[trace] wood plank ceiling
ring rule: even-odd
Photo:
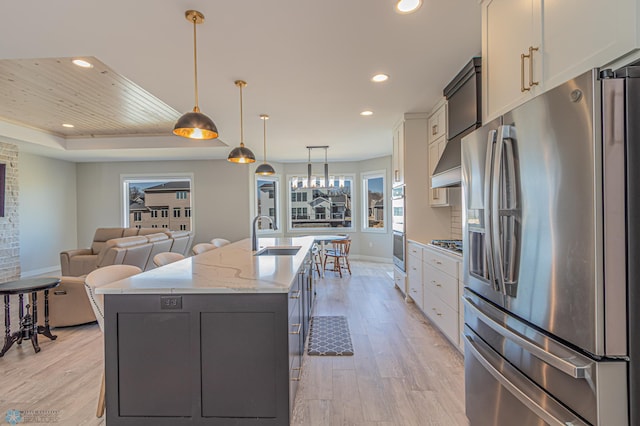
[[[0,59],[0,99],[0,119],[38,129],[67,138],[170,135],[174,124],[180,113],[133,82],[122,76],[94,57],[80,58],[92,64],[92,68],[82,68],[72,63],[72,58],[13,59]],[[75,127],[63,127],[63,124],[70,124]]]

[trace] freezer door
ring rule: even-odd
[[[493,250],[491,244],[491,201],[490,197],[492,164],[497,131],[501,123],[501,119],[496,119],[463,138],[461,143],[462,155],[462,189],[463,235],[463,268],[464,284],[477,293],[497,304],[502,305],[504,301],[503,291],[495,275],[494,270]]]
[[[477,373],[475,364],[482,364],[499,385],[513,395],[506,399],[516,399],[550,424],[583,424],[572,419],[579,418],[592,425],[628,426],[627,370],[629,364],[624,360],[599,361],[586,356],[559,342],[496,307],[466,289],[464,297],[466,329],[465,356],[465,379],[468,396],[472,401],[467,401],[468,415],[474,426],[477,407],[478,390],[484,387],[480,382],[488,380],[486,373]],[[501,418],[511,411],[512,406],[501,407],[489,399],[481,403],[486,407],[490,406],[497,410],[494,417]],[[556,400],[569,410],[554,410]],[[561,419],[561,423],[547,420],[551,418]],[[533,422],[517,424],[546,424]],[[499,399],[505,397],[497,391]],[[522,394],[529,395],[525,399]],[[499,425],[511,423],[495,423]]]
[[[498,272],[505,281],[505,306],[507,310],[558,337],[592,354],[605,355],[603,277],[602,143],[600,117],[600,83],[594,71],[582,75],[526,103],[504,116],[496,144],[504,147],[499,194],[493,195],[501,204],[492,218],[497,261],[503,260]]]

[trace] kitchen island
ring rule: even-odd
[[[264,238],[259,240],[260,247],[300,247],[296,254],[274,255],[272,251],[256,257],[247,239],[98,288],[97,293],[105,295],[105,344],[106,412],[108,425],[289,425],[297,385],[301,372],[301,360],[313,302],[313,286],[309,254],[314,237]]]

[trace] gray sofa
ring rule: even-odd
[[[188,253],[194,235],[188,231],[180,231],[160,230],[156,228],[98,228],[95,233],[91,248],[64,251],[60,253],[61,270],[62,276],[80,276],[85,275],[100,267],[113,264],[127,264],[137,266],[145,271],[154,267],[152,260],[155,254],[165,251],[177,252],[184,255]]]

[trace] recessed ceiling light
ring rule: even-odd
[[[365,110],[360,113],[361,116],[369,116],[373,115],[373,112],[369,110]]]
[[[75,59],[71,61],[73,62],[72,63],[80,67],[85,68],[93,68],[93,66],[90,62],[80,59]]]
[[[396,11],[403,14],[411,13],[417,10],[422,4],[422,0],[399,0],[396,6]]]
[[[67,128],[72,128],[76,127],[72,124],[65,123],[61,125],[64,127]]]
[[[377,74],[373,76],[371,80],[374,82],[383,82],[389,79],[389,76],[385,74]]]

